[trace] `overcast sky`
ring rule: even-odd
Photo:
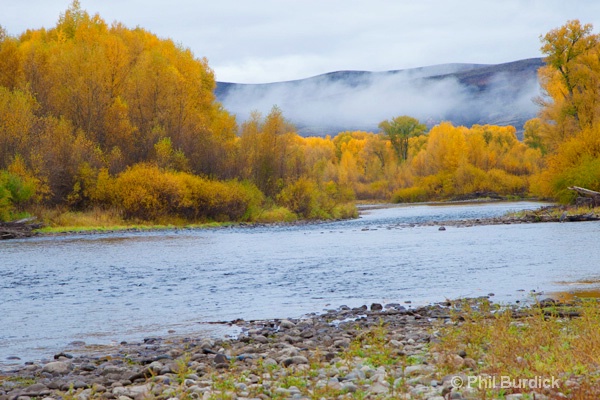
[[[83,9],[92,14],[98,13],[107,22],[119,21],[132,28],[140,26],[162,37],[169,38],[192,50],[197,57],[207,57],[218,81],[253,83],[298,79],[338,70],[360,70],[377,71],[409,68],[449,63],[474,63],[493,64],[540,56],[540,36],[572,19],[593,24],[597,33],[600,29],[600,1],[594,0],[272,0],[80,0]],[[61,14],[70,6],[72,0],[0,0],[0,24],[13,36],[30,28],[53,27]]]

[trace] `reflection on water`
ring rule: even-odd
[[[442,231],[432,226],[410,226],[424,221],[493,217],[515,210],[540,207],[538,203],[521,202],[467,205],[401,206],[370,210],[359,219],[311,225],[156,232],[136,232],[58,237],[44,237],[0,243],[0,363],[9,356],[18,356],[25,360],[48,356],[74,341],[103,344],[142,340],[145,336],[166,335],[172,330],[181,335],[224,335],[223,326],[202,324],[208,321],[293,317],[343,305],[358,306],[375,302],[390,303],[410,300],[415,305],[455,298],[481,296],[493,292],[495,300],[508,302],[527,299],[530,290],[543,291],[575,290],[561,283],[597,277],[595,260],[600,259],[600,247],[596,245],[600,224],[592,222],[455,227]]]

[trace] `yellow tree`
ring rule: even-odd
[[[542,109],[541,116],[545,124],[543,129],[546,144],[551,151],[555,151],[560,143],[583,129],[591,127],[597,117],[597,106],[599,99],[598,81],[600,72],[600,66],[598,62],[598,55],[599,36],[592,33],[593,26],[589,24],[582,25],[577,19],[568,22],[563,26],[552,30],[542,37],[542,51],[546,56],[545,60],[547,65],[540,69],[540,80],[547,97],[541,100]]]

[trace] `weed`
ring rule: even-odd
[[[493,377],[509,377],[513,379],[554,378],[559,381],[559,391],[570,397],[577,395],[585,385],[576,384],[572,378],[588,382],[589,387],[597,387],[600,382],[598,366],[600,362],[600,308],[596,301],[587,301],[577,308],[580,316],[576,318],[563,317],[564,308],[534,306],[518,313],[508,307],[491,309],[485,302],[463,305],[453,316],[457,324],[443,326],[441,333],[441,342],[433,349],[445,355],[455,354],[459,351],[465,351],[468,356],[478,361],[478,370],[471,372],[478,375],[487,374]],[[440,370],[447,373],[458,373],[464,367],[450,363],[451,358],[441,357]],[[522,388],[507,388],[507,394],[520,392]],[[600,395],[600,389],[593,389],[591,398]],[[500,389],[491,389],[492,395],[501,396]],[[571,378],[571,385],[563,384]]]

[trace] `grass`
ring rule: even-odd
[[[167,217],[154,221],[125,220],[117,209],[94,208],[86,211],[73,211],[60,207],[52,208],[37,206],[30,210],[28,215],[35,215],[44,226],[36,231],[40,233],[102,232],[130,230],[160,230],[182,228],[210,228],[234,225],[239,222],[191,221],[174,217]],[[288,223],[298,221],[298,216],[283,207],[274,206],[260,211],[255,215],[250,223],[275,223],[279,222]],[[345,204],[335,208],[332,213],[332,218],[348,218],[357,217],[356,207],[352,204]]]
[[[44,233],[100,232],[104,232],[130,230],[160,230],[180,228],[203,228],[229,226],[235,224],[232,222],[203,222],[191,223],[183,219],[171,218],[167,218],[157,221],[150,222],[146,221],[124,220],[119,212],[113,209],[108,209],[96,208],[86,211],[72,211],[59,208],[52,208],[38,207],[31,213],[37,215],[39,220],[44,224],[43,228],[37,230],[37,232]]]
[[[491,306],[487,301],[474,305],[463,303],[459,312],[454,314],[454,323],[443,327],[439,333],[441,340],[432,350],[441,354],[438,368],[442,374],[464,373],[470,376],[485,377],[483,384],[475,384],[474,388],[482,398],[500,398],[506,394],[528,392],[527,388],[507,387],[489,387],[490,378],[496,377],[496,382],[506,379],[516,380],[541,378],[558,380],[558,388],[543,388],[547,395],[561,393],[571,399],[600,399],[600,308],[596,300],[586,300],[573,307],[533,307],[516,315],[510,307]],[[464,351],[467,356],[476,362],[467,367],[452,362],[452,356]],[[579,317],[564,317],[566,311],[572,316],[575,309]]]

